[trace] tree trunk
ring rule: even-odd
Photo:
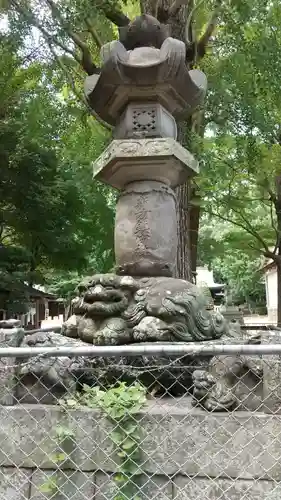
[[[195,260],[195,269],[192,269],[191,260],[190,218],[190,208],[189,204],[191,192],[191,184],[188,180],[188,182],[180,186],[176,189],[177,203],[178,237],[178,244],[176,268],[176,277],[190,281],[193,281],[193,274],[196,270],[196,257],[192,259]],[[190,1],[188,6],[182,6],[176,15],[168,17],[168,11],[174,0],[160,0],[158,3],[158,17],[159,21],[170,25],[171,32],[171,36],[180,40],[185,41],[185,33],[187,18],[194,2]],[[189,149],[190,147],[190,134],[192,127],[192,123],[190,119],[188,122],[178,123],[178,141],[183,145]],[[155,15],[155,10],[156,0],[144,0],[141,2],[143,11],[148,14]],[[194,221],[198,231],[198,223]],[[192,35],[190,32],[190,40],[192,40]]]
[[[191,251],[190,238],[190,209],[189,205],[191,185],[189,181],[176,189],[177,205],[177,223],[178,245],[177,254],[176,273],[176,277],[190,281],[192,281]]]
[[[281,175],[276,176],[276,197],[275,206],[277,221],[277,233],[278,237],[277,246],[277,253],[275,261],[277,268],[277,326],[281,328]]]
[[[281,256],[278,256],[275,262],[276,262],[277,272],[277,325],[280,329],[281,325]]]

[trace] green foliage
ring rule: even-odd
[[[140,448],[141,438],[140,427],[138,421],[138,415],[146,402],[146,389],[137,382],[129,386],[123,382],[116,386],[104,391],[99,387],[90,387],[86,385],[83,386],[83,392],[78,394],[73,398],[66,397],[59,401],[61,407],[65,414],[66,410],[78,408],[82,405],[93,409],[99,408],[106,416],[112,425],[112,429],[109,435],[112,441],[113,445],[120,460],[118,472],[114,475],[114,480],[116,484],[117,490],[114,500],[126,500],[129,498],[133,500],[139,500],[137,493],[138,489],[137,484],[138,478],[141,472],[140,466],[141,452]],[[58,429],[58,436],[60,440],[62,436],[68,437],[68,429],[63,427]],[[72,437],[72,431],[70,431],[70,437]]]
[[[238,227],[232,224],[206,217],[201,217],[198,259],[200,265],[204,264],[210,266],[214,272],[215,281],[229,285],[234,301],[238,304],[247,303],[251,306],[265,305],[265,287],[261,269],[263,261],[260,255],[251,245],[255,238],[249,234],[247,239],[247,233]]]
[[[8,280],[16,285],[18,280],[32,282],[36,276],[35,270],[42,261],[46,260],[56,266],[65,265],[83,264],[84,257],[79,250],[79,243],[73,239],[73,231],[79,215],[79,193],[76,186],[72,184],[68,174],[59,170],[57,159],[54,153],[37,144],[31,134],[33,130],[26,130],[25,124],[22,125],[18,115],[22,112],[20,103],[15,103],[16,95],[12,93],[17,91],[10,76],[10,103],[7,95],[1,109],[3,118],[0,127],[0,159],[1,163],[0,178],[0,204],[1,230],[0,234],[1,252],[5,254],[5,259],[1,263],[2,286],[6,286]],[[14,80],[21,85],[22,99],[24,99],[24,82],[29,81],[30,70],[21,69],[16,65],[14,69]],[[6,57],[3,57],[1,64],[5,65]],[[22,261],[18,260],[22,254]],[[68,251],[66,260],[66,247]]]
[[[25,314],[27,307],[28,297],[22,284],[25,279],[30,279],[29,266],[29,256],[25,250],[19,247],[10,246],[8,248],[2,245],[0,248],[0,292],[0,309],[6,309],[9,315],[18,314]]]
[[[223,255],[223,258],[216,257],[211,265],[214,271],[214,276],[222,282],[227,283],[230,288],[232,296],[234,302],[238,304],[246,303],[252,306],[265,305],[265,287],[260,269],[261,267],[261,259],[252,260],[252,258],[242,253],[238,250],[233,250]]]
[[[114,387],[106,391],[102,390],[98,387],[92,388],[84,384],[84,392],[80,400],[81,404],[84,404],[89,407],[95,407],[99,406],[111,420],[123,420],[125,417],[135,415],[139,412],[146,400],[146,391],[144,387],[137,383],[128,386],[124,381],[116,387]]]
[[[51,495],[52,497],[59,493],[59,486],[57,480],[57,478],[53,475],[47,479],[46,480],[39,488],[39,491],[44,494]]]
[[[81,275],[113,266],[113,195],[110,190],[92,180],[91,162],[100,154],[109,138],[96,123],[91,122],[80,105],[72,100],[63,101],[58,92],[62,81],[61,74],[51,61],[47,62],[36,59],[33,53],[29,54],[23,40],[24,30],[10,24],[11,33],[1,35],[1,84],[0,107],[1,122],[0,127],[0,247],[1,254],[0,273],[1,286],[9,291],[5,306],[12,314],[25,312],[28,299],[22,291],[24,283],[49,283],[57,271],[62,282],[73,281],[73,274]]]
[[[281,18],[279,1],[259,0],[253,4],[250,0],[237,1],[233,0],[222,8],[222,21],[219,25],[212,50],[204,59],[204,69],[208,74],[209,86],[205,119],[208,134],[204,142],[204,149],[201,161],[201,176],[199,180],[204,213],[201,218],[200,239],[200,262],[211,265],[220,280],[229,283],[237,301],[264,302],[264,287],[260,271],[262,256],[276,255],[272,250],[275,245],[275,253],[279,251],[281,221],[278,209],[281,194],[276,180],[280,174],[281,145],[280,124],[280,114],[281,40],[279,27]]]
[[[55,428],[54,436],[54,440],[56,443],[56,452],[49,457],[53,464],[58,471],[61,465],[67,460],[69,453],[65,449],[69,443],[72,445],[75,434],[73,430],[67,426],[60,425]],[[56,472],[49,477],[40,485],[39,490],[41,493],[49,495],[53,498],[54,495],[60,494],[60,483]]]
[[[110,434],[111,439],[115,448],[120,461],[119,470],[114,478],[118,491],[113,500],[122,500],[129,499],[139,500],[137,493],[137,478],[141,471],[139,463],[141,458],[140,453],[141,434],[137,416],[144,405],[146,401],[146,389],[137,382],[127,387],[126,383],[120,383],[117,387],[113,387],[106,391],[96,387],[92,388],[85,385],[83,394],[79,398],[79,403],[92,408],[100,408],[106,415],[113,425],[113,429]]]
[[[57,426],[55,430],[56,437],[59,443],[61,444],[63,443],[65,439],[73,438],[75,434],[74,431],[66,426],[64,426],[60,425],[62,426]]]
[[[209,241],[210,249],[204,243],[202,249],[205,253],[205,260],[208,253],[214,257],[216,252],[221,252],[224,239],[228,248],[237,249],[246,254],[251,254],[255,260],[262,254],[266,254],[275,245],[277,234],[277,219],[276,212],[269,193],[265,188],[265,184],[258,183],[257,174],[253,173],[254,163],[247,158],[247,141],[241,138],[237,147],[237,141],[227,142],[227,138],[221,137],[206,144],[204,163],[207,172],[201,179],[201,187],[204,192],[203,205],[205,212],[209,213],[209,221],[210,231],[208,236],[203,226],[208,219],[202,218],[202,238],[213,236],[213,241]],[[260,159],[259,164],[262,170],[262,160]],[[260,172],[257,167],[256,172]]]

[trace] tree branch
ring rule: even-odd
[[[204,0],[199,0],[197,4],[195,4],[193,8],[191,10],[188,16],[185,29],[185,38],[187,43],[192,43],[192,40],[189,39],[190,28],[194,14],[199,7],[206,1]]]
[[[259,253],[259,254],[262,253],[262,254],[265,258],[273,260],[275,262],[277,261],[277,257],[275,251],[271,252],[270,250],[266,251],[261,251],[261,249],[257,247],[253,246],[255,245],[248,244],[249,248],[250,248],[255,251]]]
[[[145,5],[143,0],[139,0],[140,7],[140,11],[141,15],[144,15],[146,13],[145,9]]]
[[[48,41],[52,42],[58,47],[59,47],[65,52],[69,54],[81,65],[81,60],[78,55],[74,51],[70,49],[56,38],[55,36],[51,36],[42,26],[37,25],[37,28],[40,30],[48,44]]]
[[[267,187],[266,190],[267,190],[270,197],[270,201],[274,204],[275,207],[277,203],[277,197],[276,195],[271,188]]]
[[[251,225],[246,217],[240,212],[236,209],[232,207],[231,206],[231,210],[235,213],[244,221],[245,225],[244,227],[246,228],[247,232],[256,238],[260,243],[265,250],[268,251],[268,246],[263,239],[259,234]],[[234,223],[234,221],[231,222]]]
[[[218,22],[219,15],[222,3],[222,0],[217,0],[216,3],[214,10],[210,19],[206,27],[206,29],[204,33],[199,40],[197,44],[197,54],[200,59],[205,55],[206,50],[208,43],[210,39],[213,34]]]
[[[270,210],[271,224],[273,229],[274,229],[276,236],[277,241],[276,245],[278,246],[278,243],[280,239],[280,236],[278,230],[274,221],[273,208],[274,204],[273,201],[270,205]],[[276,249],[277,251],[277,248]]]
[[[241,223],[234,221],[218,213],[214,212],[211,210],[207,210],[209,215],[216,217],[224,221],[232,224],[248,232],[248,228]]]
[[[98,68],[93,64],[89,50],[86,44],[74,33],[68,29],[64,26],[65,30],[76,45],[81,49],[82,53],[82,59],[77,55],[75,51],[72,50],[59,40],[56,35],[52,35],[44,28],[31,11],[24,8],[15,0],[10,0],[12,5],[15,7],[16,11],[22,14],[26,19],[30,21],[32,25],[36,27],[42,34],[44,38],[48,45],[55,45],[60,48],[65,52],[71,55],[79,64],[85,71],[89,75],[99,72]],[[49,4],[52,3],[52,0],[46,0]]]
[[[260,254],[261,253],[261,249],[249,243],[248,244],[249,248],[250,248],[254,251]],[[262,253],[265,257],[265,252],[262,251]]]
[[[240,212],[232,207],[231,209],[243,220],[246,225],[246,226],[248,229],[248,233],[255,237],[267,251],[268,247],[268,246],[263,239],[259,234],[251,225],[245,216]]]
[[[149,12],[144,12],[142,13],[147,13],[156,18],[157,18],[158,14],[159,0],[151,0],[150,3],[151,4],[150,7]],[[141,10],[143,9],[144,11],[144,9],[141,5]]]
[[[110,21],[118,27],[123,27],[127,26],[130,22],[130,19],[124,14],[120,11],[113,10],[105,7],[106,8],[101,7],[105,15],[109,21]]]
[[[87,27],[89,32],[91,35],[94,42],[95,42],[100,50],[103,44],[99,36],[99,35],[94,27],[88,19],[85,19],[85,23]]]
[[[82,56],[80,63],[85,72],[89,75],[97,74],[99,71],[95,64],[93,63],[90,51],[87,45],[67,24],[63,18],[57,6],[53,0],[46,0],[46,2],[49,6],[54,17],[57,18],[66,32],[72,40],[79,48],[81,50]]]
[[[263,248],[265,252],[270,252],[268,245],[267,245],[263,239],[252,227],[244,217],[240,214],[239,214],[245,223],[245,224],[235,221],[215,212],[208,210],[208,213],[213,216],[239,227],[245,231],[249,234],[250,234],[258,240]]]
[[[60,42],[58,41],[54,35],[50,35],[47,30],[43,27],[30,10],[27,10],[23,8],[14,0],[10,0],[12,5],[15,7],[16,11],[22,14],[26,19],[30,21],[32,25],[38,29],[43,35],[47,42],[52,40],[52,41],[66,52],[70,54],[75,58],[75,53],[70,49]]]
[[[168,12],[168,16],[170,17],[174,16],[178,13],[182,6],[187,5],[188,5],[189,1],[190,0],[174,0],[174,1],[171,6]]]
[[[48,43],[49,48],[51,52],[57,63],[66,77],[69,83],[74,94],[86,107],[89,113],[105,128],[111,131],[112,127],[102,120],[92,109],[89,105],[84,95],[79,93],[76,88],[75,83],[68,69],[63,63],[61,59],[56,53],[52,45],[53,44]]]

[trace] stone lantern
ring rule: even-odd
[[[221,314],[209,312],[206,298],[196,286],[184,280],[174,278],[177,248],[177,227],[176,204],[174,189],[198,173],[198,162],[177,140],[177,120],[189,116],[203,101],[207,84],[205,75],[197,70],[189,71],[186,65],[186,49],[184,43],[167,36],[158,21],[150,16],[140,16],[128,26],[127,36],[120,37],[124,43],[113,41],[103,47],[101,52],[102,66],[100,74],[87,77],[85,84],[85,91],[89,104],[102,120],[114,127],[112,142],[93,165],[94,177],[118,190],[119,196],[116,208],[115,233],[115,246],[116,274],[101,274],[93,276],[81,283],[73,309],[75,314],[64,326],[63,331],[66,336],[74,336],[97,345],[124,344],[149,341],[198,341],[219,338],[225,331],[225,322]]]
[[[100,76],[93,75],[86,79],[85,91],[91,106],[102,119],[114,126],[114,139],[106,150],[94,164],[94,177],[119,190],[120,194],[116,209],[115,240],[115,253],[117,273],[139,277],[144,276],[174,276],[177,248],[177,231],[176,204],[174,188],[198,173],[198,163],[191,154],[177,142],[177,129],[175,120],[191,113],[202,103],[206,89],[206,79],[204,74],[197,70],[188,71],[185,62],[185,43],[171,38],[166,38],[160,48],[150,47],[138,47],[128,52],[119,41],[112,42],[104,46],[102,50],[103,68]]]

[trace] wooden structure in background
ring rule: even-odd
[[[22,291],[27,298],[28,303],[27,312],[24,314],[11,312],[7,306],[11,292],[12,291],[0,288],[0,319],[8,319],[11,317],[21,320],[22,324],[25,328],[40,328],[41,322],[49,317],[52,318],[57,316],[64,315],[64,302],[60,299],[59,299],[54,295],[27,285],[22,285]]]

